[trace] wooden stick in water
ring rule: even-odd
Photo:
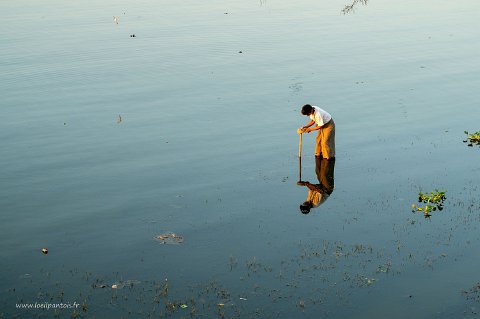
[[[302,174],[302,168],[301,157],[299,157],[299,182],[302,181],[302,177],[301,172]]]
[[[301,158],[302,154],[302,135],[304,134],[300,133],[299,149],[298,157]]]
[[[301,173],[302,169],[301,165],[302,147],[302,138],[303,132],[300,128],[298,131],[298,132],[300,136],[299,145],[299,151],[298,155],[299,161],[299,183],[302,179],[301,178]]]

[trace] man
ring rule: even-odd
[[[304,132],[308,133],[319,130],[316,139],[315,157],[322,157],[328,160],[335,160],[335,124],[332,117],[329,113],[317,106],[314,106],[307,104],[302,107],[301,113],[304,115],[309,116],[311,120],[309,123],[298,130],[299,134]],[[317,124],[314,128],[310,128],[313,124]]]

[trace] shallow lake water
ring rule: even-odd
[[[357,2],[352,12],[341,13],[349,1],[172,1],[34,2],[24,0],[0,3],[1,168],[0,179],[0,318],[157,318],[162,317],[263,318],[475,318],[480,311],[480,241],[480,147],[467,147],[464,131],[480,131],[480,43],[479,3],[475,1],[401,1],[369,0],[366,6]],[[325,202],[305,216],[299,209],[309,193],[307,187],[297,185],[299,174],[297,128],[308,121],[299,111],[305,102],[321,106],[333,115],[336,125],[337,158],[334,164],[334,190]],[[418,204],[418,191],[427,191],[446,190],[444,209],[425,219],[422,212],[412,213],[411,204]],[[303,136],[302,179],[318,185],[313,134]],[[17,304],[80,303],[75,309],[20,309]],[[162,244],[155,236],[170,232],[184,238],[176,245]]]

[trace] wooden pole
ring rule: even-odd
[[[299,157],[299,182],[302,181],[302,177],[301,172],[302,174],[302,168],[301,157]]]
[[[300,137],[299,146],[299,150],[298,157],[301,158],[302,154],[302,135],[303,135],[301,132]]]
[[[301,178],[301,173],[302,169],[301,164],[302,148],[302,135],[304,134],[300,133],[299,148],[298,159],[299,157],[299,181],[303,180]]]

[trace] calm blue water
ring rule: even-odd
[[[480,148],[464,145],[465,131],[479,131],[480,44],[479,5],[476,1],[370,1],[344,16],[341,11],[348,2],[300,0],[294,3],[282,1],[148,1],[33,2],[28,1],[0,2],[0,120],[1,155],[0,192],[0,318],[95,317],[116,318],[205,316],[235,318],[347,318],[471,318],[480,305],[471,299],[476,293],[462,294],[478,283]],[[337,159],[335,165],[335,189],[326,202],[306,216],[298,208],[307,196],[307,188],[295,185],[299,177],[297,128],[308,121],[298,111],[305,102],[320,105],[332,114],[337,126]],[[447,190],[445,209],[428,219],[410,212],[419,192],[437,189]],[[313,133],[303,137],[302,178],[316,184]],[[86,304],[84,310],[20,310],[16,303],[62,302]],[[169,230],[185,238],[181,245],[162,245],[153,237]],[[111,290],[110,285],[130,279],[141,281],[132,287]],[[166,278],[170,287],[167,296],[162,294]],[[41,255],[43,246],[49,249],[49,255]]]

